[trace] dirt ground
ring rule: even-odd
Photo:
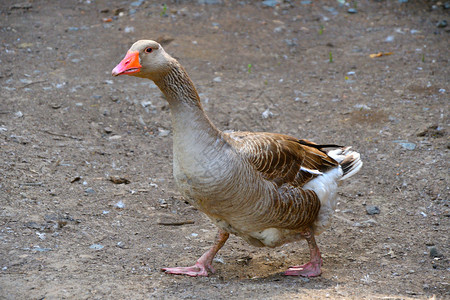
[[[0,1],[0,299],[234,299],[449,299],[449,134],[449,29],[443,21],[450,21],[448,4],[434,1],[350,1],[341,6],[338,1],[286,1],[273,6],[271,2],[214,0],[161,2],[100,0],[58,1]],[[285,277],[280,274],[291,265],[303,263],[310,258],[305,241],[273,249],[254,248],[236,237],[230,238],[215,260],[216,273],[205,279],[163,274],[160,267],[190,265],[211,245],[217,230],[208,219],[183,201],[173,181],[170,112],[158,89],[149,81],[129,77],[111,78],[111,71],[135,40],[156,39],[186,68],[197,87],[208,115],[220,129],[279,132],[318,142],[351,145],[362,154],[364,166],[360,173],[342,184],[339,203],[331,228],[317,238],[324,259],[323,274],[315,279]],[[112,175],[129,183],[111,182]],[[380,52],[387,55],[370,58]]]

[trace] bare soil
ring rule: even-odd
[[[259,1],[168,1],[164,7],[160,1],[81,0],[77,1],[0,1],[0,299],[284,299],[445,299],[449,299],[449,116],[449,28],[436,23],[449,19],[449,10],[437,1],[350,1],[348,6],[340,6],[338,1],[287,1],[270,8]],[[276,249],[257,249],[232,236],[215,260],[216,273],[207,278],[193,278],[160,273],[160,267],[191,265],[211,245],[217,230],[208,219],[183,201],[173,181],[170,113],[161,92],[149,81],[133,78],[111,78],[111,69],[121,60],[134,40],[144,39],[156,39],[185,66],[196,85],[208,115],[220,129],[279,132],[321,143],[351,145],[362,154],[364,166],[360,173],[342,184],[338,209],[331,228],[317,238],[324,259],[323,274],[317,278],[284,277],[280,274],[289,266],[306,262],[310,258],[306,243],[292,243]],[[378,214],[368,215],[371,205],[380,209]],[[380,52],[387,55],[370,58]],[[163,223],[185,223],[177,226]]]

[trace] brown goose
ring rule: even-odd
[[[322,259],[314,237],[322,232],[329,224],[336,205],[337,183],[359,172],[362,165],[359,154],[349,148],[332,145],[320,145],[281,134],[244,132],[225,133],[217,129],[206,116],[195,88],[184,68],[155,41],[141,40],[132,45],[125,57],[112,71],[113,76],[128,75],[151,79],[156,84],[165,96],[170,106],[173,126],[173,171],[176,182],[183,195],[190,203],[208,216],[219,228],[217,239],[213,247],[199,258],[195,265],[188,267],[162,268],[167,273],[195,276],[208,276],[208,272],[214,272],[212,265],[213,258],[226,241],[231,233],[241,237],[254,246],[276,247],[289,242],[304,239],[308,242],[311,259],[307,264],[291,267],[283,274],[308,277],[321,275]]]

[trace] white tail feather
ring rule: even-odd
[[[363,164],[360,158],[360,154],[358,152],[351,150],[351,147],[345,147],[343,148],[335,149],[328,152],[327,154],[335,160],[340,164],[343,170],[343,176],[338,180],[344,180],[352,176],[358,172],[361,168]]]

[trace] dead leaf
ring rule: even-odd
[[[129,184],[130,182],[131,181],[126,178],[117,176],[111,176],[110,175],[109,180],[115,184]]]
[[[370,54],[370,56],[369,54],[370,58],[374,58],[384,56],[392,55],[394,53],[392,52],[379,52],[375,54]]]

